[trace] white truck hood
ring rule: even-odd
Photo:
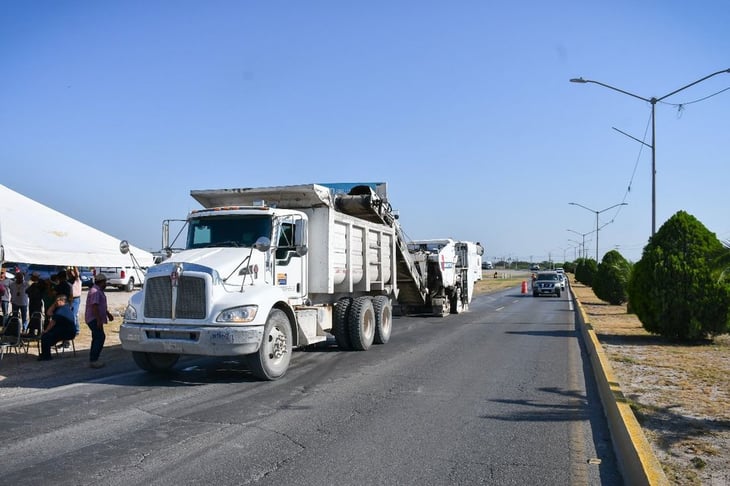
[[[183,263],[183,273],[185,269],[185,263],[189,263],[208,267],[218,272],[220,278],[225,279],[234,273],[226,283],[239,284],[243,277],[238,273],[242,269],[248,267],[254,267],[258,270],[256,276],[259,281],[264,278],[265,260],[265,253],[249,248],[203,248],[182,251],[174,254],[160,265],[179,263]],[[252,283],[251,277],[247,277],[248,281]],[[250,254],[250,261],[245,261]]]

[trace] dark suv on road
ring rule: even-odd
[[[561,284],[557,272],[539,272],[532,284],[533,296],[537,297],[544,294],[553,295],[560,298],[561,292]]]

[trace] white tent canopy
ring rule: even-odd
[[[0,260],[24,263],[69,266],[100,267],[132,266],[134,263],[129,254],[122,254],[119,249],[120,240],[28,198],[0,184]],[[153,265],[153,254],[130,245],[130,252],[142,267]]]

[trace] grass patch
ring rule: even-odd
[[[640,363],[638,360],[633,357],[629,356],[616,355],[612,355],[611,360],[619,363],[630,364],[635,364],[635,365]]]

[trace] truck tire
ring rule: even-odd
[[[138,367],[148,372],[157,373],[169,371],[177,362],[180,356],[177,354],[153,353],[138,352],[134,351],[132,354],[134,360]]]
[[[352,349],[349,334],[349,317],[353,299],[348,297],[340,299],[335,305],[332,330],[334,337],[339,348],[346,351]]]
[[[362,351],[369,349],[374,340],[375,330],[375,313],[371,299],[368,297],[358,297],[353,302],[350,310],[348,323],[349,325],[349,332],[352,349]]]
[[[440,317],[444,317],[450,313],[450,306],[451,306],[449,298],[441,298],[441,304],[432,304],[432,312],[434,316]]]
[[[125,290],[128,292],[132,292],[134,289],[134,278],[132,277],[130,277],[125,287]]]
[[[387,344],[390,338],[392,329],[392,308],[389,297],[384,296],[376,296],[372,301],[375,317],[375,327],[374,344]]]
[[[284,312],[278,309],[274,309],[270,312],[265,325],[263,339],[258,351],[245,357],[246,362],[250,370],[258,379],[272,381],[282,377],[288,368],[292,352],[292,331],[290,321]]]
[[[556,291],[556,297],[558,297],[558,299],[561,295],[561,291],[559,289],[557,290]]]
[[[464,310],[463,305],[461,298],[461,288],[456,288],[453,294],[450,298],[450,312],[453,314],[460,314]]]

